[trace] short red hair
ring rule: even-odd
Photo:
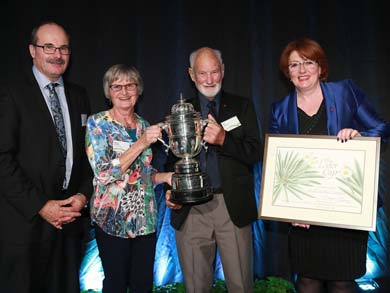
[[[321,46],[315,41],[306,37],[304,37],[288,43],[288,44],[283,51],[280,58],[279,67],[280,69],[289,80],[290,78],[288,66],[289,64],[289,58],[292,52],[295,51],[303,58],[312,60],[318,63],[321,68],[321,73],[319,77],[320,81],[325,81],[328,77],[329,72],[329,68],[327,58],[325,53]]]

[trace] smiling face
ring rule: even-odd
[[[139,91],[137,86],[133,87],[123,85],[135,84],[134,80],[121,77],[113,82],[110,86],[109,93],[110,99],[112,103],[114,109],[122,111],[133,111],[139,96]],[[122,88],[119,90],[115,89],[118,87],[112,87],[112,85],[122,85]]]
[[[311,89],[319,85],[320,80],[321,68],[317,62],[308,59],[303,57],[304,56],[299,55],[297,51],[293,51],[290,55],[288,60],[289,68],[289,75],[290,79],[296,88],[301,91]],[[312,61],[314,62],[307,62]]]
[[[224,74],[224,65],[220,63],[220,62],[214,52],[210,48],[205,48],[198,53],[194,61],[193,68],[189,68],[189,73],[191,78],[199,92],[212,101],[221,89]]]
[[[45,45],[52,45],[58,48],[64,46],[69,46],[69,40],[67,35],[63,28],[55,24],[46,24],[41,26],[38,30],[36,34],[37,39],[36,44],[30,44],[29,47],[30,54],[33,60],[33,63],[39,71],[47,77],[52,81],[56,81],[66,70],[69,63],[70,55],[65,55],[60,53],[60,50],[57,49],[53,54],[44,53],[43,48],[35,46],[34,45],[42,46]]]

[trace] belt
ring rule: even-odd
[[[223,193],[223,191],[221,187],[217,188],[212,188],[212,193],[214,194],[218,194]]]

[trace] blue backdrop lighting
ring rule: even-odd
[[[162,189],[159,185],[156,189],[156,195],[158,199],[159,211],[159,218],[158,237],[155,260],[154,277],[155,284],[159,286],[177,282],[183,282],[183,279],[177,254],[175,240],[174,231],[169,222],[170,216],[170,211],[165,205],[165,197]],[[370,232],[369,236],[367,256],[367,273],[359,280],[368,279],[374,279],[378,277],[389,275],[390,260],[389,259],[389,247],[385,244],[389,243],[389,229],[390,225],[389,220],[385,213],[383,208],[379,208],[377,218],[377,228],[375,232]],[[93,239],[87,244],[87,250],[85,255],[80,273],[81,289],[86,290],[90,289],[101,290],[104,273],[102,269],[95,240]],[[266,236],[263,221],[259,220],[252,224],[253,230],[254,264],[254,271],[255,277],[260,278],[265,277],[264,258],[264,244]],[[261,164],[257,164],[254,169],[255,177],[255,186],[257,201],[259,200],[259,195],[261,176]],[[217,254],[215,265],[215,278],[224,279],[222,267],[219,256]],[[93,238],[93,232],[91,232],[91,237]]]

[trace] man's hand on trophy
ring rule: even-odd
[[[225,131],[221,125],[217,123],[214,117],[210,114],[209,113],[208,118],[209,122],[206,127],[204,132],[204,136],[203,138],[207,143],[215,145],[219,145],[222,146],[224,142],[225,138]]]
[[[166,201],[166,205],[170,208],[176,210],[182,208],[182,205],[178,204],[176,204],[170,201],[171,195],[171,190],[167,190],[165,195]]]

